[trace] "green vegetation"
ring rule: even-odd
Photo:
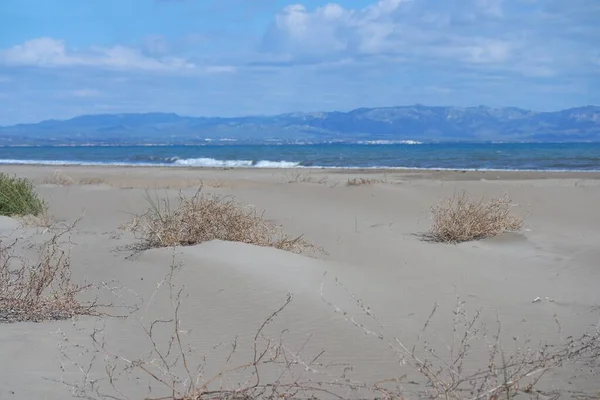
[[[11,176],[5,173],[0,173],[0,215],[7,216],[17,216],[32,215],[37,216],[43,213],[45,209],[45,203],[38,195],[35,191],[33,183],[31,180],[24,178],[19,178],[15,176]]]

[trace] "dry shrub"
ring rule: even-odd
[[[559,398],[564,392],[573,393],[570,387],[559,388],[552,381],[553,393],[539,390],[539,383],[546,374],[568,365],[580,371],[587,370],[596,378],[600,364],[600,325],[577,337],[573,336],[562,338],[560,343],[534,343],[529,339],[522,341],[515,336],[511,345],[516,350],[506,351],[501,340],[501,324],[498,319],[492,330],[483,322],[481,309],[469,315],[463,302],[459,297],[453,310],[452,337],[447,340],[441,339],[431,326],[438,310],[438,304],[434,305],[415,342],[410,346],[402,338],[384,333],[385,326],[362,300],[352,293],[336,279],[336,286],[342,289],[352,299],[359,314],[367,318],[365,322],[347,309],[343,309],[326,298],[321,287],[321,299],[337,313],[341,314],[345,320],[368,336],[384,343],[397,357],[400,365],[406,366],[421,375],[427,389],[419,397],[452,400],[490,400],[523,398]],[[473,365],[472,358],[478,350],[487,353],[487,362]],[[384,398],[407,398],[389,390]],[[559,334],[563,330],[557,318]],[[434,346],[433,341],[440,341],[441,346]],[[580,392],[582,398],[593,398]],[[382,378],[381,382],[394,380]],[[378,391],[383,391],[382,387],[377,386]]]
[[[253,207],[240,205],[232,197],[203,193],[201,188],[193,196],[188,198],[180,191],[177,206],[173,209],[168,198],[153,198],[147,193],[146,198],[151,208],[145,213],[137,216],[128,224],[122,227],[136,234],[140,235],[143,241],[141,249],[177,246],[189,246],[213,240],[220,240],[246,243],[266,247],[274,247],[279,249],[298,253],[313,247],[300,236],[296,237],[291,237],[285,234],[280,226],[274,224],[264,219],[262,214]]]
[[[318,179],[312,175],[310,171],[308,174],[300,172],[295,172],[290,175],[286,172],[284,176],[288,183],[305,183],[328,184],[328,177],[326,176]]]
[[[57,170],[53,173],[52,177],[45,177],[42,183],[45,184],[49,184],[61,186],[70,186],[74,184],[75,183],[74,179],[69,176],[64,174],[61,170]]]
[[[173,284],[172,277],[176,267],[173,263],[170,274],[159,283],[146,309],[159,297],[158,292],[167,290],[172,311],[171,317],[145,322],[143,316],[137,321],[142,331],[138,340],[147,345],[142,354],[127,359],[113,344],[103,327],[96,327],[88,334],[92,342],[88,345],[73,345],[64,333],[59,345],[62,357],[61,371],[73,367],[80,374],[76,381],[62,379],[58,381],[72,390],[72,397],[93,400],[131,400],[139,398],[132,394],[136,389],[138,383],[144,381],[148,390],[147,400],[210,400],[297,399],[343,398],[334,392],[355,392],[362,389],[371,390],[368,386],[343,377],[345,365],[322,364],[319,360],[324,351],[317,354],[303,354],[303,347],[294,352],[283,343],[283,332],[276,338],[268,336],[267,328],[286,308],[293,299],[289,293],[284,303],[269,314],[258,327],[256,331],[248,333],[250,352],[241,359],[237,356],[239,343],[237,335],[231,344],[231,350],[225,356],[224,363],[216,373],[207,373],[206,354],[200,354],[193,348],[180,314],[180,308],[186,295],[183,287],[178,288]],[[106,375],[100,380],[90,375],[96,363],[100,364],[99,372]],[[222,347],[223,342],[212,349]]]
[[[40,215],[32,215],[30,214],[22,216],[18,218],[22,225],[26,227],[51,228],[56,222],[56,218],[54,214],[50,212],[46,206]]]
[[[371,185],[376,183],[380,183],[381,181],[377,179],[368,178],[364,178],[360,177],[361,178],[356,178],[348,179],[345,186],[352,187],[358,186]]]
[[[482,320],[480,311],[469,316],[459,298],[453,313],[452,337],[445,341],[432,331],[431,324],[438,310],[435,305],[413,345],[409,346],[399,337],[386,335],[384,326],[369,307],[336,280],[336,285],[346,292],[353,302],[355,310],[342,309],[325,297],[321,286],[321,299],[354,327],[388,347],[398,361],[398,370],[379,377],[375,383],[360,382],[346,375],[353,367],[336,361],[326,364],[319,361],[326,349],[317,354],[303,354],[307,341],[296,351],[292,351],[282,338],[268,337],[266,327],[283,313],[292,300],[291,294],[282,306],[271,313],[251,336],[249,359],[238,361],[234,355],[238,350],[238,336],[233,342],[224,364],[216,374],[206,374],[206,358],[190,346],[195,340],[187,337],[179,309],[185,296],[184,289],[175,287],[171,279],[175,266],[171,265],[171,274],[157,285],[157,291],[168,288],[172,314],[169,318],[140,323],[143,333],[138,340],[147,342],[148,348],[137,358],[125,358],[111,342],[102,328],[97,328],[90,334],[91,346],[61,347],[62,359],[82,373],[78,381],[59,381],[72,389],[73,397],[95,400],[129,400],[135,398],[128,395],[142,379],[148,383],[149,400],[224,400],[350,398],[373,399],[439,398],[449,400],[489,400],[523,398],[559,398],[564,394],[578,394],[580,398],[595,398],[583,392],[572,392],[572,388],[554,388],[552,392],[541,391],[538,384],[547,372],[569,365],[588,370],[595,377],[600,355],[600,332],[596,330],[578,337],[569,337],[559,344],[515,342],[515,350],[505,352],[500,337],[500,324],[490,333]],[[489,355],[482,365],[469,365],[478,349],[487,351]],[[101,380],[89,375],[95,362],[99,362],[106,376]],[[432,345],[434,340],[444,342],[437,349]],[[69,344],[66,336],[60,343]],[[82,362],[77,359],[88,353]],[[150,299],[157,299],[156,291]],[[168,334],[161,338],[161,331]]]
[[[8,323],[25,321],[36,322],[47,320],[56,320],[67,319],[77,315],[90,315],[95,314],[95,304],[85,304],[78,301],[77,296],[90,287],[73,283],[71,279],[71,262],[69,252],[63,250],[59,242],[60,238],[71,229],[67,229],[62,233],[54,234],[50,240],[42,244],[38,260],[35,264],[14,255],[19,242],[15,240],[7,244],[6,239],[0,240],[0,322]]]
[[[83,178],[79,180],[79,185],[99,185],[105,183],[105,182],[102,178],[94,177],[90,177],[88,178]]]
[[[473,200],[468,197],[465,191],[444,200],[432,208],[433,222],[428,238],[438,242],[448,242],[455,243],[486,238],[498,235],[506,231],[512,231],[519,230],[523,224],[523,218],[511,214],[511,209],[514,205],[507,195],[488,201],[483,199]]]

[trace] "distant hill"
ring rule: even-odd
[[[210,141],[267,142],[295,143],[300,142],[329,142],[334,141],[349,142],[379,140],[400,141],[405,140],[426,141],[514,141],[555,142],[600,141],[600,107],[590,106],[569,109],[553,112],[537,112],[516,108],[462,107],[435,107],[416,105],[411,106],[376,108],[362,108],[347,112],[325,112],[293,113],[270,116],[257,116],[230,118],[204,117],[188,117],[167,113],[85,115],[64,121],[52,120],[37,123],[0,127],[0,145],[101,144],[192,144]]]

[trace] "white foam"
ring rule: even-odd
[[[298,162],[280,161],[269,161],[263,160],[265,161],[258,161],[255,165],[255,167],[260,168],[292,168],[299,167],[300,164]]]
[[[216,167],[245,168],[249,167],[262,168],[292,168],[299,167],[299,162],[281,161],[274,161],[262,160],[255,163],[250,160],[221,160],[210,158],[194,158],[192,159],[179,159],[174,161],[173,165],[183,166],[204,167]]]
[[[0,159],[0,165],[40,165],[63,166],[109,166],[138,167],[220,167],[243,168],[296,168],[319,169],[344,170],[396,170],[453,171],[498,172],[517,172],[521,171],[532,172],[600,172],[600,169],[545,169],[541,168],[537,169],[533,168],[470,168],[426,167],[376,166],[365,167],[357,166],[324,166],[314,165],[309,167],[303,166],[298,163],[286,161],[258,161],[254,166],[252,161],[246,160],[219,160],[208,158],[201,158],[197,159],[188,159],[178,160],[172,163],[142,163],[120,162],[99,162],[77,161],[55,160],[32,160]]]
[[[195,158],[191,159],[181,159],[177,160],[172,164],[176,165],[183,166],[208,167],[251,167],[253,163],[251,160],[220,160],[209,158]]]
[[[368,141],[357,141],[356,144],[378,145],[388,145],[399,144],[414,145],[423,144],[422,142],[414,140],[372,140]],[[349,143],[352,144],[352,142]]]

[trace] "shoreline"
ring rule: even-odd
[[[285,142],[281,141],[269,142],[238,141],[238,140],[217,139],[215,140],[207,140],[196,143],[177,143],[173,144],[167,143],[90,143],[58,144],[6,144],[0,145],[0,148],[35,148],[46,147],[50,148],[59,147],[187,147],[216,145],[221,146],[234,146],[238,145],[265,146],[277,145],[300,146],[337,145],[378,145],[382,146],[391,145],[437,145],[460,144],[493,145],[525,145],[536,144],[541,145],[586,144],[600,144],[600,141],[509,141],[427,141],[413,140],[409,139],[403,140],[372,139],[368,140],[329,142]]]
[[[8,172],[12,173],[36,171],[44,172],[65,171],[84,173],[94,171],[108,173],[118,172],[122,170],[143,172],[148,170],[178,173],[195,173],[199,172],[224,174],[249,173],[260,175],[279,173],[292,173],[302,175],[315,175],[324,176],[328,175],[354,177],[363,175],[372,176],[392,175],[399,178],[455,180],[504,180],[571,179],[600,180],[600,171],[562,170],[496,170],[448,169],[439,168],[435,169],[385,168],[308,167],[289,167],[285,168],[255,167],[216,167],[149,165],[132,165],[128,164],[120,165],[101,164],[95,165],[85,165],[31,164],[0,164],[0,172]]]

